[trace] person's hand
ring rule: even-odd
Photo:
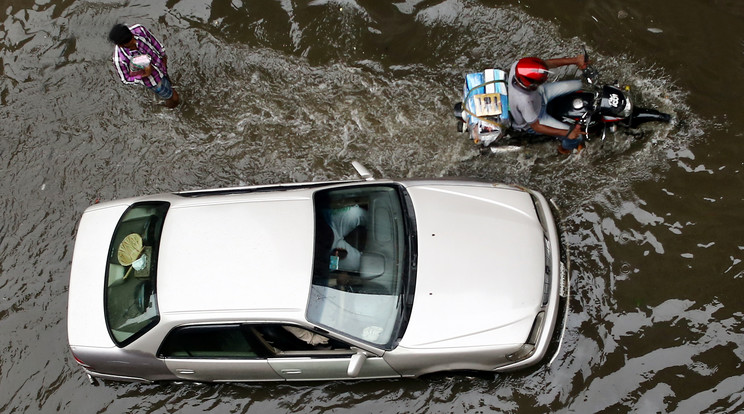
[[[348,253],[346,249],[342,248],[334,248],[331,255],[339,257],[339,259],[344,259],[347,257]]]
[[[585,132],[581,130],[581,125],[577,124],[576,124],[570,131],[566,137],[567,138],[571,140],[574,140],[578,138],[582,135],[586,135],[586,132]]]
[[[139,79],[142,79],[150,76],[152,72],[152,68],[150,64],[147,67],[141,70],[134,72],[130,73],[133,74],[131,75]]]

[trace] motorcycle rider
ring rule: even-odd
[[[578,124],[573,128],[547,114],[546,109],[547,103],[554,98],[581,89],[583,83],[579,80],[571,80],[547,83],[549,69],[570,65],[575,65],[583,70],[587,67],[588,62],[584,53],[574,57],[559,58],[544,60],[534,57],[526,57],[519,60],[511,66],[508,82],[508,90],[510,113],[512,120],[512,128],[534,134],[539,134],[558,137],[561,141],[559,152],[567,153],[574,149],[581,149],[583,140],[582,135],[586,135]]]

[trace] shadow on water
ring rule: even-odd
[[[741,407],[741,312],[731,310],[731,298],[709,290],[692,297],[693,285],[677,235],[692,233],[698,245],[711,243],[690,228],[694,212],[666,211],[665,199],[686,200],[674,184],[664,183],[661,197],[649,199],[636,193],[639,184],[664,182],[676,169],[707,170],[689,149],[705,135],[725,127],[699,121],[687,105],[688,95],[662,68],[649,64],[646,55],[629,52],[614,56],[591,50],[604,77],[630,84],[641,103],[675,115],[673,124],[646,127],[641,138],[615,133],[603,141],[594,138],[585,152],[566,157],[557,154],[553,142],[483,157],[455,128],[450,114],[465,73],[492,66],[505,67],[524,54],[551,57],[577,53],[586,40],[564,35],[554,22],[530,16],[528,7],[494,5],[489,2],[407,0],[390,4],[352,0],[297,2],[277,1],[98,3],[71,1],[17,2],[0,10],[0,91],[3,170],[0,255],[0,322],[6,343],[0,359],[0,411],[87,412],[347,412],[547,412],[727,411]],[[148,193],[249,184],[352,178],[351,160],[359,160],[381,177],[463,176],[523,184],[550,194],[565,212],[564,227],[574,254],[573,292],[565,341],[555,362],[495,378],[445,376],[414,380],[347,383],[232,385],[179,384],[90,386],[69,354],[66,339],[66,289],[76,223],[82,210],[93,202]],[[166,43],[174,84],[186,102],[174,112],[161,107],[147,92],[119,84],[110,67],[111,47],[104,38],[113,22],[144,23]],[[718,241],[732,251],[722,272],[732,290],[743,273],[740,245]],[[673,287],[653,275],[671,271],[680,276]],[[557,76],[574,77],[572,70],[562,70]]]

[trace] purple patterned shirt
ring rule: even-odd
[[[166,56],[165,48],[162,45],[144,26],[137,24],[129,28],[136,40],[137,50],[131,50],[125,47],[116,46],[113,57],[113,61],[116,71],[123,83],[128,84],[141,84],[147,87],[153,87],[158,85],[163,77],[167,76],[167,71],[163,60]],[[131,72],[136,72],[135,68],[131,67],[131,59],[139,55],[148,55],[151,59],[152,71],[150,77],[142,78],[133,76]]]

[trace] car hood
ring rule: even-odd
[[[529,193],[512,187],[444,185],[431,184],[408,187],[415,212],[418,234],[418,256],[415,298],[408,326],[399,346],[413,348],[469,347],[520,344],[526,340],[541,305],[544,280],[545,259],[543,230]]]

